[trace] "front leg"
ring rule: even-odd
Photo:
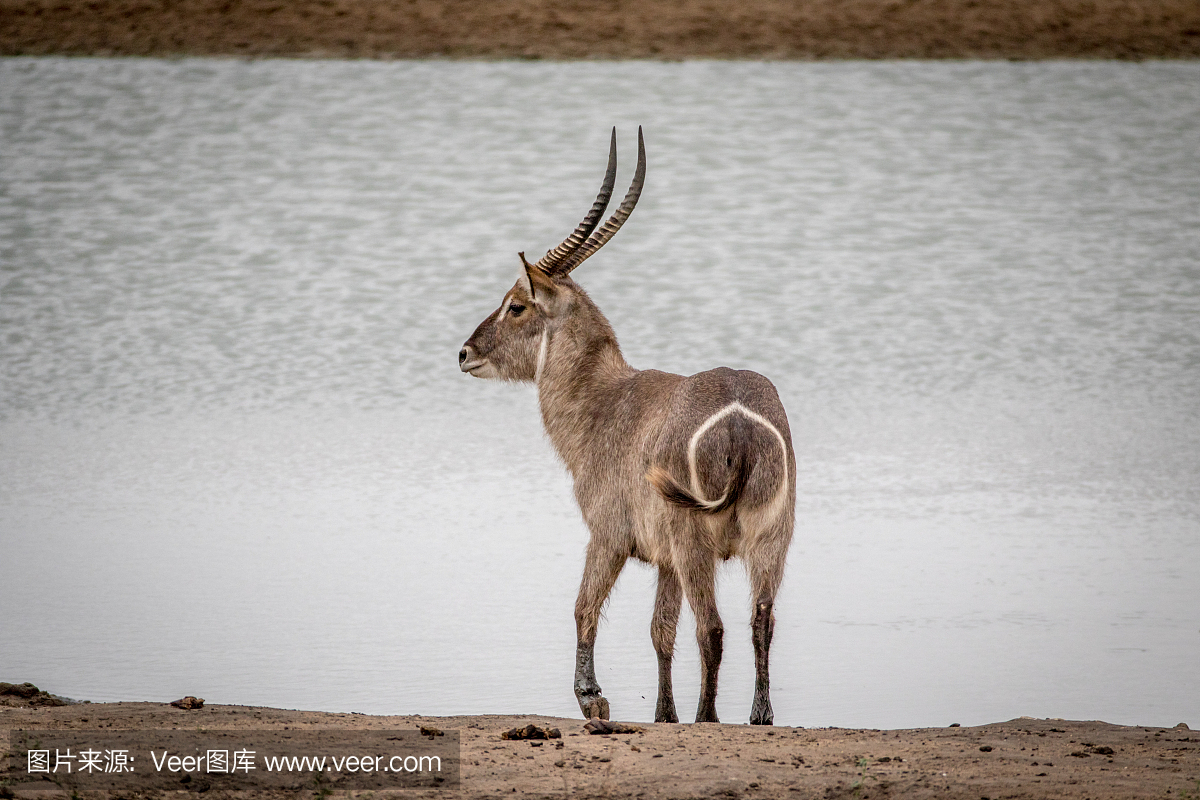
[[[600,546],[594,540],[589,543],[585,566],[575,610],[577,630],[577,654],[574,689],[581,711],[585,718],[610,719],[609,702],[604,698],[596,678],[594,660],[594,648],[600,612],[628,556],[627,551],[623,552]]]

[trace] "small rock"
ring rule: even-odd
[[[186,696],[170,703],[171,706],[187,710],[202,709],[206,700],[202,698],[198,698],[194,696]]]
[[[989,745],[984,745],[978,748],[982,752],[992,752],[993,747]]]
[[[948,726],[951,728],[956,728],[961,727],[961,724],[956,722],[957,723],[952,723]]]
[[[1092,752],[1097,754],[1104,755],[1112,755],[1114,752],[1113,748],[1105,746],[1099,747],[1093,747]]]
[[[589,735],[603,735],[644,733],[644,728],[632,725],[596,718],[592,718],[589,722],[585,724],[584,729]]]
[[[1178,730],[1190,730],[1189,726],[1185,723],[1182,722],[1175,725],[1173,729]]]
[[[419,726],[420,732],[423,735],[432,738],[439,736],[444,736],[444,732],[442,730],[429,726]]]
[[[559,739],[562,735],[560,730],[556,728],[545,728],[536,726],[531,723],[523,728],[513,728],[501,734],[501,739],[512,740],[530,740],[535,739],[540,740],[555,739]]]

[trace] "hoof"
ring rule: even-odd
[[[580,706],[583,716],[587,719],[599,718],[605,720],[610,720],[610,709],[608,701],[602,696],[598,695],[592,696],[584,696],[579,698]]]
[[[678,723],[678,716],[673,710],[668,714],[656,714],[655,723]]]
[[[749,721],[751,725],[773,725],[773,712],[769,704],[764,707],[757,707],[753,708]]]

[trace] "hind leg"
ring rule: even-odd
[[[769,653],[775,622],[773,611],[774,601],[782,576],[786,552],[785,548],[773,548],[776,552],[759,554],[746,560],[754,605],[751,618],[751,629],[755,658],[756,680],[750,723],[756,725],[773,725],[773,714],[769,693]]]
[[[754,697],[749,723],[756,725],[773,725],[773,712],[770,701],[769,690],[769,650],[774,630],[773,598],[769,600],[761,595],[755,602],[751,623],[755,660],[756,676]]]
[[[696,619],[696,630],[701,659],[701,692],[696,718],[696,722],[719,722],[715,706],[718,674],[723,652],[723,626],[716,605],[715,582],[716,556],[701,544],[704,540],[703,532],[694,531],[687,541],[675,549],[674,561],[684,593]]]
[[[669,567],[659,567],[656,601],[651,628],[651,635],[658,659],[659,682],[655,718],[655,722],[678,722],[673,694],[671,668],[682,595],[681,586],[674,570]]]

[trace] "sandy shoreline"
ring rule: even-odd
[[[573,0],[148,0],[0,0],[0,55],[43,54],[175,56],[206,55],[366,58],[640,58],[829,59],[852,58],[1200,58],[1200,4],[1192,0],[783,0],[613,0],[588,4]]]
[[[730,724],[641,725],[645,732],[604,736],[587,734],[583,719],[487,715],[451,717],[375,716],[215,705],[187,711],[164,703],[99,703],[51,707],[0,707],[0,741],[6,744],[13,729],[113,730],[403,730],[428,726],[461,733],[461,785],[437,790],[405,790],[404,797],[479,798],[506,796],[536,797],[749,798],[928,797],[951,798],[1148,798],[1200,796],[1200,733],[1183,728],[1146,728],[1077,721],[1022,719],[982,726],[888,731],[837,729],[764,728]],[[560,728],[562,739],[545,742],[502,740],[503,731],[530,724]],[[34,796],[37,790],[66,796],[52,784],[2,786],[15,776],[0,774],[0,796]],[[225,792],[214,790],[205,796],[280,797],[279,791]]]

